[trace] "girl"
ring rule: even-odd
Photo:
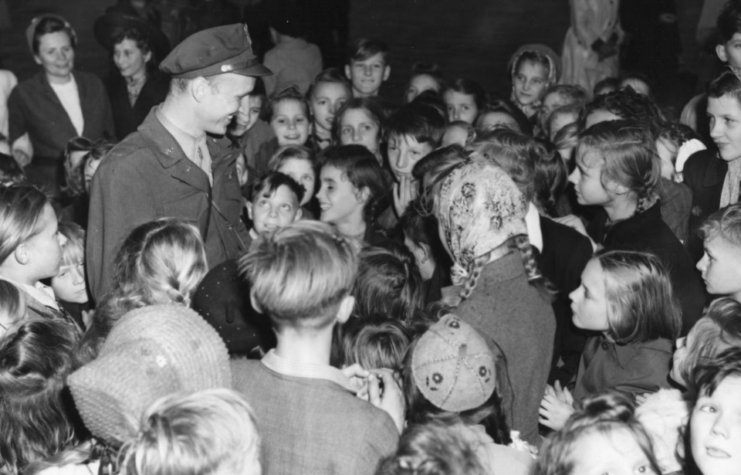
[[[76,441],[73,417],[67,411],[65,401],[65,380],[71,369],[71,352],[78,335],[74,326],[61,320],[36,320],[23,323],[16,332],[5,337],[0,343],[0,393],[2,397],[0,404],[0,472],[12,475],[20,474],[29,463],[51,456],[73,445]]]
[[[497,104],[489,104],[480,111],[475,123],[476,130],[483,132],[487,132],[501,128],[505,128],[520,133],[524,132],[511,107],[502,101]],[[525,129],[529,132],[530,126]]]
[[[114,260],[113,291],[102,300],[97,308],[90,327],[83,337],[75,355],[78,367],[94,359],[109,333],[121,316],[131,310],[150,305],[170,303],[189,307],[191,296],[208,270],[204,246],[198,229],[192,224],[173,218],[163,218],[137,226],[126,239]]]
[[[486,469],[483,473],[492,474],[527,475],[534,462],[530,452],[517,450],[511,447],[513,436],[517,440],[517,434],[511,434],[505,421],[501,397],[503,376],[502,355],[494,352],[488,345],[484,337],[475,328],[459,317],[449,314],[444,316],[417,339],[407,353],[403,369],[404,389],[407,406],[407,422],[410,426],[435,421],[446,423],[451,431],[459,434],[472,443],[478,460]]]
[[[556,109],[551,113],[546,121],[547,123],[544,129],[544,133],[551,142],[555,142],[558,132],[566,126],[573,123],[577,123],[581,112],[583,108],[583,104],[573,104],[560,107]]]
[[[312,116],[312,133],[309,139],[309,146],[317,153],[331,144],[333,127],[336,114],[346,101],[352,98],[352,89],[350,84],[342,73],[336,68],[329,68],[320,73],[314,80],[307,94]]]
[[[286,146],[278,150],[268,163],[268,169],[271,171],[276,171],[289,176],[302,186],[304,190],[304,194],[300,203],[303,211],[303,219],[314,219],[317,214],[317,209],[315,201],[312,201],[316,191],[316,168],[312,153],[308,148],[299,146]]]
[[[460,284],[458,315],[475,326],[500,346],[506,359],[515,399],[512,427],[522,433],[524,439],[531,443],[537,443],[538,435],[536,411],[544,390],[552,356],[556,325],[545,280],[540,272],[528,238],[525,221],[528,205],[525,198],[504,170],[478,155],[470,160],[462,149],[451,146],[445,149],[448,163],[458,156],[457,165],[442,179],[432,180],[433,211],[438,223],[441,240],[453,263],[452,278],[454,284]],[[443,288],[443,296],[450,292]]]
[[[442,140],[441,147],[446,147],[453,144],[457,144],[463,147],[470,145],[476,137],[476,133],[474,127],[470,124],[464,121],[456,121],[447,125]]]
[[[691,260],[683,245],[662,219],[660,201],[654,191],[660,178],[659,163],[655,156],[655,144],[651,133],[638,123],[622,120],[597,123],[582,133],[576,151],[576,167],[568,179],[574,186],[578,203],[582,205],[594,205],[600,207],[585,231],[580,220],[572,215],[559,219],[564,224],[569,224],[592,239],[593,245],[609,249],[627,249],[654,253],[669,272],[673,287],[682,307],[683,325],[683,335],[688,331],[701,314],[704,303],[702,285]]]
[[[85,276],[84,260],[85,246],[85,231],[77,224],[70,222],[59,222],[59,233],[67,240],[62,247],[62,262],[58,274],[51,278],[51,287],[59,303],[73,318],[80,328],[86,328],[88,323],[84,321],[84,317],[90,308]]]
[[[57,276],[61,262],[61,247],[65,242],[65,238],[59,235],[56,213],[45,195],[34,186],[25,184],[13,185],[0,186],[0,277],[14,284],[22,293],[30,314],[47,319],[61,319],[69,321],[69,317],[58,304],[51,289],[39,281]]]
[[[688,158],[695,153],[706,149],[705,145],[701,142],[699,135],[689,127],[680,123],[668,122],[661,126],[656,141],[656,146],[658,154],[661,160],[661,174],[663,178],[673,180],[680,183],[683,182],[683,173],[684,166]]]
[[[688,474],[700,473],[704,475],[741,475],[741,454],[738,449],[741,444],[741,419],[737,416],[741,411],[741,348],[736,347],[727,350],[697,369],[693,374],[691,398],[694,408],[691,415],[688,429],[691,452],[688,463]]]
[[[386,117],[383,109],[378,101],[372,98],[354,98],[344,104],[337,114],[335,125],[335,142],[341,145],[358,144],[367,148],[376,158],[379,164],[383,165],[383,159],[381,142],[383,135],[383,123]]]
[[[418,62],[413,64],[412,69],[412,74],[406,88],[404,99],[404,103],[410,103],[420,94],[425,91],[432,91],[438,94],[442,87],[442,76],[438,65],[434,63]]]
[[[661,473],[653,452],[651,441],[639,421],[635,418],[632,404],[628,399],[616,392],[587,399],[580,410],[570,417],[564,428],[552,435],[541,449],[535,473],[539,475],[626,474],[650,474],[657,475]]]
[[[462,120],[470,124],[474,124],[480,110],[483,109],[486,103],[486,94],[482,87],[476,82],[465,78],[458,78],[444,88],[441,95],[447,107],[449,122],[453,122],[458,120]]]
[[[334,225],[340,234],[362,240],[371,245],[381,244],[385,238],[376,229],[374,223],[379,211],[385,208],[389,187],[383,170],[376,159],[366,148],[359,145],[347,145],[327,148],[322,154],[321,185],[317,198],[321,212],[320,220]]]
[[[557,83],[560,77],[561,67],[561,60],[554,51],[544,45],[535,44],[521,46],[513,55],[508,64],[508,69],[512,85],[512,90],[510,100],[530,119],[532,123],[536,123],[537,117],[543,97],[549,86]]]
[[[307,142],[311,128],[311,124],[309,118],[309,107],[305,99],[295,87],[291,87],[279,93],[272,98],[268,107],[268,114],[269,122],[277,138],[278,146],[296,145],[301,146]]]
[[[666,386],[672,342],[680,334],[681,318],[667,273],[656,258],[650,254],[630,251],[608,251],[599,253],[589,261],[582,274],[582,285],[569,295],[572,301],[573,322],[577,328],[602,334],[588,338],[580,363],[573,395],[557,383],[555,389],[549,387],[541,405],[541,423],[555,430],[560,429],[574,409],[573,402],[603,391],[616,390],[631,395],[655,391]]]

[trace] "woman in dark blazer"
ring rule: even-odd
[[[74,71],[76,36],[71,26],[62,18],[56,15],[47,14],[34,18],[26,31],[27,41],[35,60],[44,70],[20,83],[13,91],[8,99],[9,119],[9,138],[10,144],[27,132],[33,146],[34,156],[29,157],[20,152],[16,158],[25,169],[30,182],[45,186],[53,193],[58,193],[62,178],[63,153],[68,140],[77,136],[84,136],[92,140],[104,138],[114,140],[113,122],[110,105],[103,85],[98,77],[90,74]]]
[[[123,139],[138,128],[152,108],[164,101],[169,89],[169,77],[158,70],[159,61],[165,57],[169,51],[169,42],[163,33],[137,17],[118,13],[109,13],[97,19],[94,28],[94,32],[97,39],[110,53],[116,68],[111,74],[107,83],[108,93],[112,108],[116,134],[119,139]]]

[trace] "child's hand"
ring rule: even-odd
[[[411,202],[415,200],[419,194],[417,182],[411,176],[401,175],[399,183],[394,183],[393,192],[394,205],[397,216],[401,217]]]
[[[371,371],[371,376],[368,380],[369,401],[375,406],[385,411],[391,417],[400,433],[403,431],[405,419],[405,403],[403,393],[394,376],[393,370],[385,369],[375,369]]]
[[[645,393],[647,394],[637,395],[635,396],[635,400],[636,406],[642,405],[646,400],[649,393]]]
[[[549,387],[551,391],[547,390],[541,402],[539,412],[540,416],[539,423],[554,430],[558,430],[562,428],[569,417],[574,411],[573,406],[560,400],[555,390]]]
[[[560,401],[573,407],[574,401],[573,397],[570,392],[566,387],[562,387],[559,381],[555,381],[554,393],[555,397]]]
[[[360,365],[356,363],[341,370],[345,376],[349,379],[351,388],[356,392],[356,396],[366,401],[369,401],[368,380],[371,375],[369,371],[363,369]]]

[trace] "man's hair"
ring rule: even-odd
[[[439,147],[445,132],[446,124],[442,116],[432,107],[421,103],[412,102],[401,107],[388,118],[385,124],[385,132],[387,137],[395,136],[400,137],[408,136],[413,138],[420,144],[428,144],[435,148]]]
[[[303,199],[304,191],[303,187],[299,184],[291,177],[280,172],[274,171],[268,173],[253,184],[251,195],[251,199],[253,203],[257,200],[259,196],[271,197],[281,186],[286,186],[296,197],[298,204]]]
[[[737,0],[729,0],[724,6],[719,15],[716,24],[720,42],[725,43],[731,40],[735,33],[741,33],[741,1]]]
[[[387,44],[380,40],[374,39],[360,38],[351,44],[348,50],[346,63],[349,65],[356,61],[363,61],[379,53],[382,55],[384,62],[387,62],[389,51]]]
[[[251,408],[241,395],[231,390],[222,388],[206,390],[188,395],[173,394],[157,401],[144,413],[137,436],[126,444],[123,449],[122,473],[129,475],[191,474],[204,475],[218,473],[256,473],[254,468],[259,467],[260,441],[253,412]]]
[[[358,267],[358,253],[356,247],[329,224],[313,221],[300,221],[259,237],[252,245],[249,252],[239,260],[240,273],[248,279],[254,301],[262,312],[269,315],[275,325],[297,328],[320,328],[331,324],[343,299],[349,295],[355,281]]]

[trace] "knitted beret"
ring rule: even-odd
[[[427,330],[419,340],[414,348],[412,358],[412,373],[415,384],[424,396],[438,408],[451,412],[460,412],[480,407],[490,398],[496,387],[495,357],[485,340],[473,327],[456,316],[450,314],[445,316]]]
[[[123,316],[115,325],[104,344],[97,359],[77,370],[68,379],[74,400],[85,424],[92,434],[109,442],[119,443],[136,433],[139,419],[144,410],[159,398],[177,392],[189,393],[212,388],[231,388],[231,375],[226,346],[214,329],[193,310],[177,305],[155,305],[134,310]]]

